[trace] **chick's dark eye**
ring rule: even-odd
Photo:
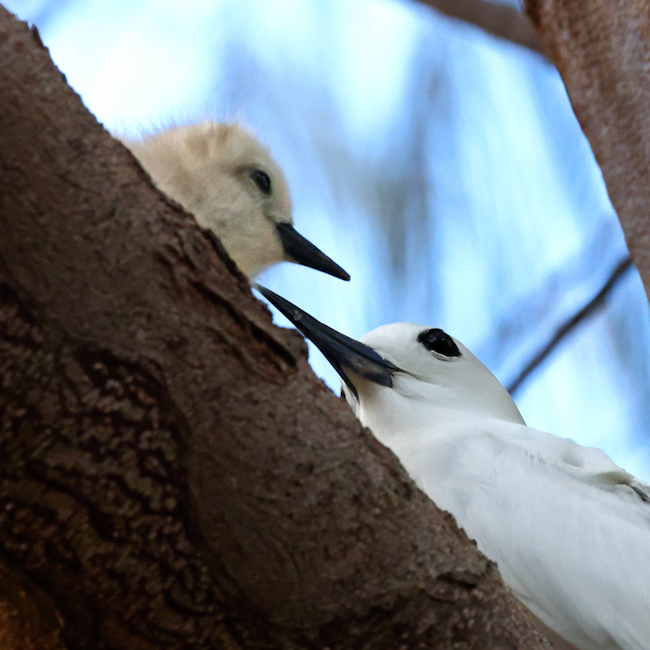
[[[448,357],[457,357],[461,356],[461,352],[452,338],[442,330],[437,328],[422,331],[418,336],[418,341],[423,344],[426,349]]]
[[[271,193],[271,180],[268,174],[261,170],[253,170],[250,175],[252,179],[263,194],[268,195]]]

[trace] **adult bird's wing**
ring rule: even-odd
[[[650,487],[615,465],[602,451],[520,425],[495,420],[474,425],[459,425],[452,435],[440,435],[440,430],[424,429],[399,438],[389,444],[409,472],[440,508],[450,511],[484,554],[497,562],[504,581],[534,614],[568,641],[585,650],[639,650],[650,647]]]

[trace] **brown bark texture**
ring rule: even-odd
[[[527,0],[526,7],[547,52],[561,74],[575,113],[599,164],[613,205],[621,221],[631,255],[643,279],[647,295],[650,289],[650,3],[646,0],[590,0],[586,3],[567,0]]]
[[[416,488],[392,454],[359,426],[347,407],[310,373],[304,341],[294,332],[276,327],[216,238],[157,190],[126,149],[98,124],[55,67],[37,35],[0,6],[0,549],[22,575],[46,594],[62,626],[61,638],[69,649],[338,648],[547,648],[499,578],[495,566]]]

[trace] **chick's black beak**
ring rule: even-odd
[[[297,232],[290,223],[277,223],[276,228],[281,244],[286,255],[292,260],[304,266],[310,267],[346,281],[350,281],[350,275],[309,241]]]
[[[369,380],[384,386],[391,387],[393,375],[399,369],[383,358],[371,348],[334,330],[320,322],[288,301],[262,286],[255,284],[254,287],[272,304],[291,321],[300,332],[314,343],[321,351],[340,376],[354,396],[358,399],[358,393],[346,371],[350,371]]]

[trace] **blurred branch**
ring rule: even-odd
[[[548,60],[542,47],[541,42],[533,26],[523,14],[515,8],[487,0],[420,0],[420,2],[448,16],[471,24],[498,38],[512,42],[541,54]]]
[[[618,282],[632,266],[632,259],[628,256],[618,264],[604,285],[594,298],[587,303],[583,308],[560,327],[550,341],[527,365],[524,369],[508,388],[508,392],[513,395],[527,378],[550,354],[569,333],[579,324],[595,312],[602,305],[609,294]]]

